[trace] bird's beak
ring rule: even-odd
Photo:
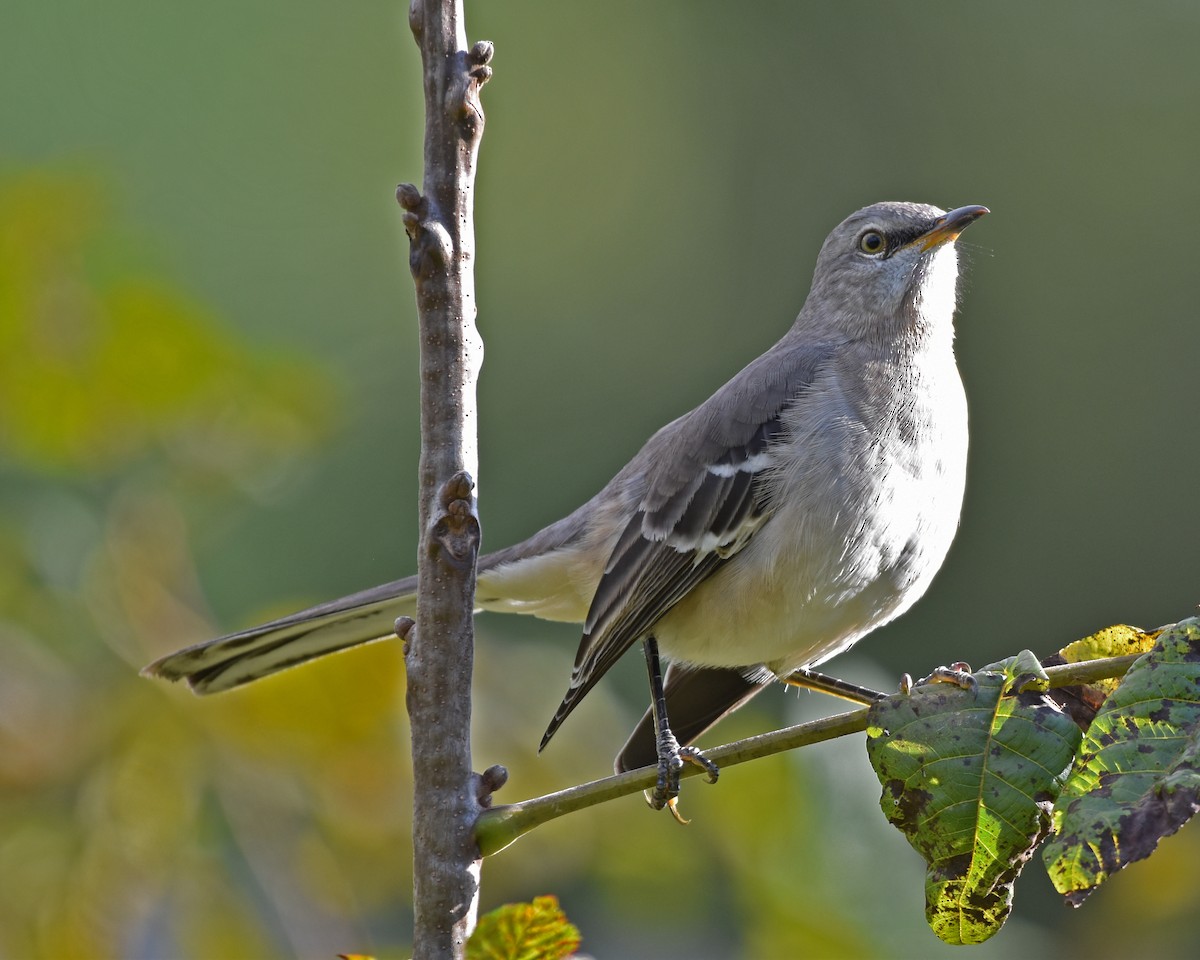
[[[926,252],[944,243],[956,240],[962,231],[977,219],[990,212],[988,208],[978,205],[969,205],[954,209],[938,219],[933,227],[916,241],[921,244],[921,251]]]

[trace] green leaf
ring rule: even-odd
[[[1107,627],[1087,637],[1075,641],[1041,661],[1045,667],[1140,655],[1150,650],[1161,631],[1148,632],[1124,624]],[[1119,686],[1120,678],[1102,678],[1083,684],[1075,684],[1058,688],[1051,693],[1052,698],[1066,710],[1083,730],[1088,729],[1105,700]]]
[[[1133,626],[1120,624],[1107,627],[1087,637],[1074,641],[1062,649],[1054,660],[1063,663],[1077,663],[1090,660],[1126,656],[1148,652],[1162,631],[1145,631]],[[1113,692],[1121,681],[1117,678],[1096,681],[1089,686],[1099,691],[1102,699]]]
[[[1089,636],[1070,643],[1060,651],[1064,661],[1072,663],[1148,652],[1153,646],[1155,640],[1163,630],[1145,631],[1139,628],[1123,624],[1118,624],[1103,629]]]
[[[888,697],[870,708],[867,743],[869,757],[884,788],[880,803],[889,820],[901,830],[926,861],[926,920],[944,942],[959,944],[984,942],[999,929],[1011,910],[1013,881],[1050,827],[1050,812],[1081,735],[1079,729],[1042,691],[1046,677],[1033,654],[1028,651],[976,674],[974,690],[943,683],[918,686],[911,694]]]
[[[1055,888],[1077,907],[1099,884],[1126,865],[1150,855],[1160,839],[1177,831],[1200,807],[1200,619],[1191,618],[1162,631],[1152,651],[1137,661],[1107,700],[1086,733],[1076,761],[1054,811],[1055,837],[1044,847],[1043,858]]]
[[[581,942],[581,936],[577,928],[569,922],[560,908],[556,897],[547,895],[535,898],[532,903],[506,904],[482,916],[467,944],[466,960],[559,960],[573,954]]]

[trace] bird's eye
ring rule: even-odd
[[[886,241],[882,234],[877,231],[872,230],[863,234],[859,242],[859,247],[862,252],[871,255],[879,254],[886,249]]]

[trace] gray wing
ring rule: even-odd
[[[613,549],[592,601],[568,690],[543,739],[542,748],[583,697],[630,646],[647,635],[672,606],[739,552],[769,519],[772,448],[783,431],[782,415],[814,378],[830,351],[788,350],[784,342],[749,366],[713,397],[652,442],[654,460],[647,465],[648,488]]]

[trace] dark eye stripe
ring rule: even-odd
[[[932,228],[933,224],[930,223],[926,225],[910,227],[899,232],[893,238],[894,243],[897,248],[906,245],[916,240],[925,234]]]

